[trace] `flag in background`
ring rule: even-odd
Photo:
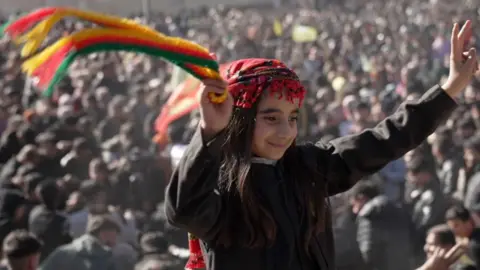
[[[273,30],[276,36],[279,37],[283,35],[283,27],[281,23],[278,19],[275,19],[273,23]]]
[[[200,81],[192,76],[188,75],[186,79],[175,87],[165,105],[163,106],[161,111],[155,122],[155,129],[157,133],[154,139],[154,141],[160,144],[168,143],[168,128],[169,124],[189,113],[198,107],[197,94],[200,88]]]
[[[318,36],[318,31],[313,27],[302,25],[295,25],[292,31],[292,39],[297,43],[312,42],[316,40]]]
[[[171,81],[175,87],[165,105],[163,106],[159,115],[155,121],[155,129],[157,133],[153,140],[159,144],[165,144],[169,141],[168,134],[168,126],[173,122],[195,110],[199,106],[197,96],[199,92],[201,81],[186,73],[186,75],[184,80],[177,84]],[[228,65],[220,65],[220,69],[221,75],[226,66]]]

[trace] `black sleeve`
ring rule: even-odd
[[[409,151],[422,143],[438,126],[444,122],[456,107],[456,102],[439,86],[435,86],[426,92],[418,101],[410,102],[404,102],[394,114],[388,117],[372,129],[367,129],[356,135],[342,137],[331,141],[326,145],[320,142],[316,144],[314,152],[317,167],[327,182],[328,194],[330,196],[343,192],[349,189],[360,179],[378,171],[390,162],[399,158]]]
[[[167,185],[165,199],[165,211],[168,222],[177,227],[185,229],[196,236],[206,241],[214,239],[217,234],[220,227],[219,221],[223,208],[222,198],[217,188],[217,184],[220,159],[220,149],[223,139],[222,133],[207,143],[205,143],[202,137],[201,131],[197,130],[192,139],[178,166],[174,171],[169,184]]]

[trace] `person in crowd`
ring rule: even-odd
[[[414,253],[417,257],[417,263],[423,262],[424,258],[423,248],[427,231],[433,226],[444,223],[444,214],[448,203],[444,196],[436,177],[435,171],[432,164],[427,163],[424,156],[419,156],[407,162],[407,167],[408,171],[407,176],[411,188],[406,190],[406,202],[409,209],[413,227],[412,233],[414,241],[413,245]]]
[[[465,33],[470,32],[471,22],[467,22],[460,31],[457,23],[454,27],[451,40],[452,54],[449,79],[442,87],[436,86],[426,92],[418,101],[404,103],[396,112],[374,128],[355,135],[333,140],[326,145],[296,145],[298,111],[305,96],[305,89],[294,72],[278,60],[260,59],[244,59],[230,63],[223,81],[204,81],[201,92],[200,108],[201,114],[200,127],[171,179],[166,192],[166,212],[169,222],[194,234],[209,250],[206,254],[207,269],[269,269],[335,269],[330,215],[325,204],[325,198],[348,190],[362,178],[376,172],[390,162],[397,159],[420,144],[444,121],[448,118],[456,106],[453,99],[467,86],[477,68],[475,50],[470,50],[468,60],[464,62],[462,45]],[[209,92],[222,93],[227,89],[230,95],[223,104],[213,104],[208,97]]]
[[[2,190],[0,194],[0,241],[4,240],[8,234],[16,229],[25,229],[24,225],[22,221],[24,217],[26,205],[27,201],[25,197],[20,191],[12,190]]]
[[[460,169],[458,175],[457,192],[456,190],[457,198],[463,201],[466,199],[465,197],[468,191],[467,191],[472,178],[476,173],[480,172],[480,135],[475,135],[465,141],[464,146],[464,161],[463,165]]]
[[[12,178],[16,175],[18,169],[23,165],[31,164],[35,169],[36,171],[40,170],[38,166],[40,161],[39,158],[38,148],[34,144],[29,144],[24,146],[16,156],[11,158],[7,163],[5,163],[1,170],[0,175],[0,181],[4,183],[6,182],[10,182]]]
[[[88,167],[90,162],[92,158],[92,150],[89,145],[85,138],[76,138],[73,142],[72,150],[66,155],[61,159],[60,163],[65,171],[67,171],[79,179],[83,180],[88,179]]]
[[[0,266],[0,269],[5,270],[36,270],[39,264],[40,254],[42,248],[42,244],[40,240],[26,230],[15,230],[10,232],[7,236],[3,241],[2,247],[4,259],[4,265]]]
[[[39,199],[41,203],[34,208],[30,213],[29,218],[29,230],[43,242],[43,246],[41,253],[40,261],[42,261],[59,246],[67,244],[71,242],[72,238],[70,234],[70,225],[67,217],[60,213],[59,209],[62,203],[61,190],[56,181],[50,180],[39,185],[36,189]]]
[[[425,242],[424,250],[426,254],[427,259],[433,258],[435,251],[439,248],[445,250],[450,250],[455,246],[456,242],[455,236],[449,227],[445,224],[441,224],[433,227],[429,230]],[[472,261],[465,254],[459,258],[459,260],[452,265],[450,269],[465,270],[473,270],[477,269]]]
[[[448,130],[443,129],[435,133],[434,141],[433,141],[431,150],[433,155],[435,159],[436,166],[436,170],[440,184],[440,186],[444,194],[450,198],[452,197],[457,187],[458,173],[460,166],[459,157],[455,155],[456,151],[455,147],[451,147],[454,145],[451,132]]]
[[[141,238],[140,242],[141,254],[141,258],[139,262],[135,265],[135,270],[141,270],[150,269],[151,265],[157,264],[172,270],[177,268],[180,269],[184,268],[185,262],[169,253],[169,244],[163,233],[159,232],[151,232],[144,234]]]
[[[411,258],[410,225],[410,221],[407,211],[389,201],[387,197],[381,194],[379,188],[369,183],[360,182],[353,188],[351,202],[352,206],[352,210],[357,216],[357,240],[364,260],[368,269],[411,269],[410,261],[404,258]]]
[[[461,205],[456,205],[451,207],[446,211],[445,218],[449,227],[452,231],[456,237],[457,241],[463,241],[468,243],[467,255],[477,268],[480,264],[480,229],[476,227],[470,213],[466,208]]]
[[[44,260],[38,269],[41,270],[67,269],[78,270],[116,270],[115,257],[113,256],[112,249],[116,244],[118,236],[120,232],[120,227],[114,220],[107,216],[103,215],[98,215],[89,217],[86,234],[74,240],[72,243],[59,247]]]

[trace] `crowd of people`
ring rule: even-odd
[[[164,190],[174,166],[169,151],[174,145],[187,145],[198,123],[198,115],[195,111],[171,124],[168,131],[169,141],[162,146],[151,141],[155,134],[154,122],[171,91],[172,66],[158,59],[127,53],[97,53],[76,61],[66,78],[57,86],[53,99],[43,98],[30,79],[22,75],[19,49],[5,38],[0,41],[0,238],[5,267],[12,270],[55,269],[113,269],[118,270],[183,269],[188,257],[187,233],[167,224],[163,205]],[[148,23],[163,33],[193,40],[209,48],[222,64],[246,57],[278,58],[294,69],[308,90],[299,122],[299,141],[327,141],[337,137],[358,133],[372,127],[394,111],[403,100],[418,98],[426,87],[440,82],[448,75],[450,27],[453,21],[473,20],[474,32],[470,42],[476,46],[480,31],[477,25],[480,10],[474,0],[458,2],[444,0],[344,0],[327,2],[320,10],[307,10],[290,7],[276,9],[215,7],[181,11],[178,15],[152,14]],[[480,186],[480,76],[466,89],[453,116],[422,145],[356,185],[352,191],[330,198],[333,216],[337,269],[413,269],[423,263],[438,247],[449,248],[466,239],[470,248],[455,266],[459,269],[476,269],[479,262]],[[317,31],[315,41],[295,42],[290,33],[296,25],[312,26]],[[83,27],[81,22],[66,21],[56,31],[57,35]]]

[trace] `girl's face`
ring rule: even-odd
[[[281,159],[286,151],[294,141],[297,135],[297,120],[299,112],[299,100],[295,100],[293,103],[282,98],[277,95],[272,95],[268,93],[259,101],[257,112],[254,132],[252,146],[253,153],[257,156],[264,158],[275,160]]]

